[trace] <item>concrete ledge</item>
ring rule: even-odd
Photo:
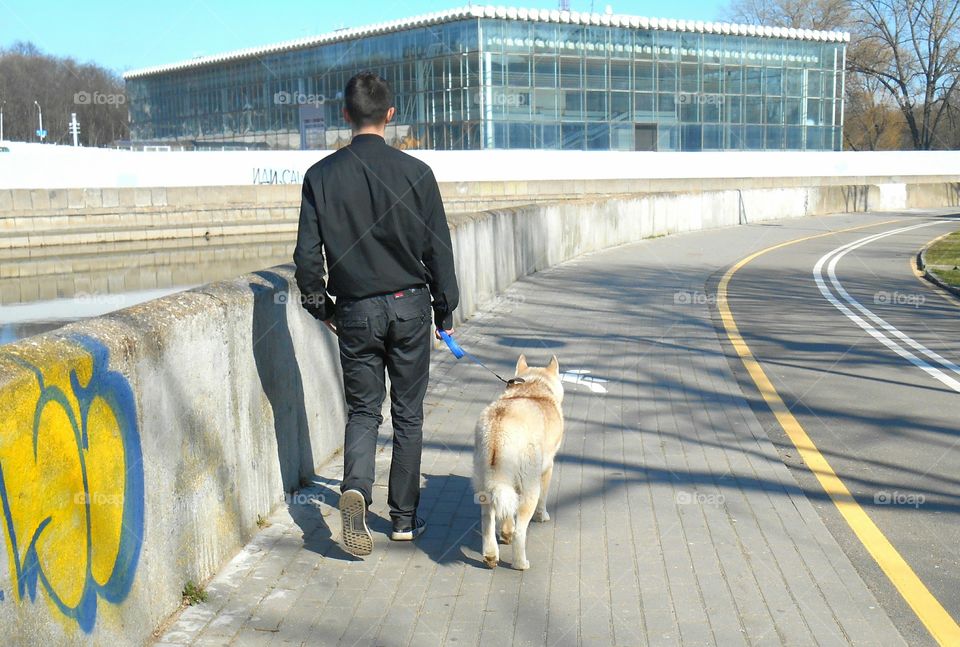
[[[257,517],[284,503],[284,495],[336,452],[341,443],[344,413],[335,337],[300,308],[290,266],[281,266],[174,295],[2,347],[0,351],[0,422],[5,434],[0,450],[8,546],[0,558],[0,589],[10,595],[0,607],[0,633],[16,644],[130,644],[147,640],[153,628],[177,608],[185,581],[204,582],[254,534]],[[839,185],[665,193],[531,205],[450,217],[462,298],[456,321],[461,322],[519,278],[583,254],[660,235],[835,211],[903,208],[947,194],[941,189],[912,192],[902,183],[886,181],[881,185]],[[30,541],[40,530],[43,537],[32,553]]]

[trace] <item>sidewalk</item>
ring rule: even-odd
[[[711,273],[755,248],[761,234],[766,244],[800,235],[786,224],[778,229],[738,228],[656,240],[583,258],[521,281],[491,309],[457,333],[463,347],[500,368],[511,366],[522,351],[534,365],[544,365],[555,352],[564,371],[587,370],[592,381],[568,381],[564,407],[567,425],[548,503],[549,523],[532,523],[528,541],[529,572],[509,569],[510,547],[503,547],[500,568],[487,570],[480,555],[479,514],[470,485],[473,424],[483,407],[497,395],[501,384],[481,369],[437,350],[426,408],[422,514],[430,524],[427,533],[414,543],[390,543],[385,484],[390,453],[385,429],[371,518],[376,543],[373,556],[360,561],[339,548],[339,458],[322,469],[315,482],[269,518],[269,525],[206,587],[209,601],[187,609],[165,630],[158,645],[760,645],[904,645],[903,640],[784,466],[735,382],[715,332],[703,287]]]

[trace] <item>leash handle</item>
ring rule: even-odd
[[[465,352],[453,338],[444,330],[438,328],[438,332],[441,338],[446,344],[454,356],[458,359],[462,358],[465,354]]]
[[[493,374],[500,381],[508,385],[524,383],[524,379],[517,377],[509,379],[505,379],[488,367],[475,357],[462,349],[459,345],[447,332],[438,327],[437,331],[441,338],[446,344],[452,353],[458,360],[465,356],[473,362]]]

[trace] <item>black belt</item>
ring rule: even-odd
[[[421,293],[427,289],[426,287],[414,287],[410,288],[406,288],[406,289],[391,293],[389,294],[395,299],[399,299],[408,296],[410,296]]]
[[[408,296],[412,296],[428,290],[427,286],[416,286],[396,291],[369,295],[362,297],[337,297],[337,303],[347,303],[384,296],[392,297],[395,299],[399,299]]]

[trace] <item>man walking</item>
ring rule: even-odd
[[[393,540],[412,540],[425,530],[425,522],[416,515],[420,495],[423,401],[428,381],[432,320],[438,328],[452,331],[452,315],[459,301],[450,236],[439,189],[429,166],[385,143],[385,128],[395,114],[392,89],[384,79],[368,71],[350,78],[344,93],[344,116],[353,129],[352,143],[314,164],[304,176],[297,245],[293,256],[304,308],[338,334],[348,418],[344,444],[344,476],[341,487],[342,544],[353,555],[370,555],[374,541],[365,520],[375,476],[375,451],[385,391],[384,370],[389,373],[393,443],[388,492]],[[330,275],[325,284],[324,259]]]

